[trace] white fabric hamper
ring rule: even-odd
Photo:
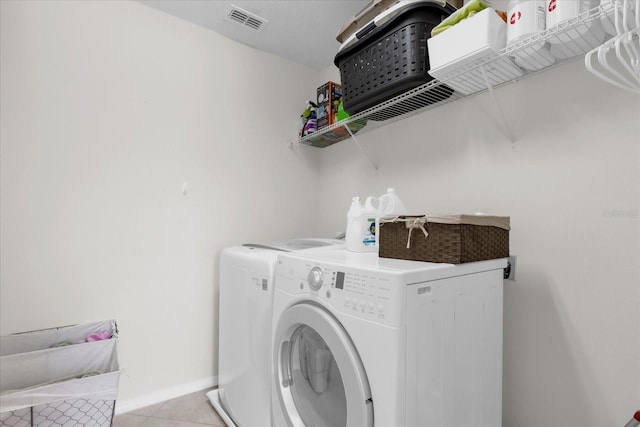
[[[111,426],[120,376],[117,348],[117,330],[114,320],[74,326],[3,336],[0,341],[0,427],[52,426]],[[112,338],[85,343],[86,336],[102,331],[112,331]]]

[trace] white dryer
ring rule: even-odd
[[[253,427],[268,427],[271,423],[270,371],[271,329],[274,271],[278,253],[302,251],[311,251],[317,248],[339,247],[344,244],[344,240],[326,239],[293,239],[262,244],[248,244],[227,248],[222,252],[220,260],[219,325],[218,389],[208,392],[207,396],[223,420],[230,426]]]
[[[273,313],[272,401],[274,427],[296,426],[317,427],[392,427],[413,426],[418,427],[501,426],[503,269],[508,265],[505,259],[455,265],[378,258],[376,254],[359,254],[339,250],[327,252],[280,254],[277,260]]]

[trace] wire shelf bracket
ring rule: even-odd
[[[492,98],[494,105],[502,124],[503,130],[511,144],[512,149],[515,149],[516,142],[513,133],[508,124],[503,111],[495,93],[493,86],[490,82],[486,72],[485,66],[484,65],[480,67],[481,73],[491,98]]]
[[[371,158],[358,141],[354,134],[348,125],[344,127],[348,132],[351,138],[354,142],[358,148],[363,154],[366,158],[374,170],[378,171],[378,166]]]

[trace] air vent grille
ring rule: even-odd
[[[232,4],[227,16],[227,20],[234,23],[241,25],[247,28],[257,32],[262,31],[268,21],[256,15],[246,11]]]

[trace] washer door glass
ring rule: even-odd
[[[317,332],[309,326],[300,326],[294,333],[290,342],[289,355],[283,355],[287,360],[292,382],[290,391],[297,410],[302,420],[306,426],[332,426],[339,427],[346,426],[347,412],[343,381],[331,351]]]
[[[351,341],[342,327],[330,314],[316,306],[301,304],[288,309],[279,322],[275,359],[280,403],[287,422],[291,426],[322,427],[371,426],[373,422],[373,412],[368,383],[358,355]]]

